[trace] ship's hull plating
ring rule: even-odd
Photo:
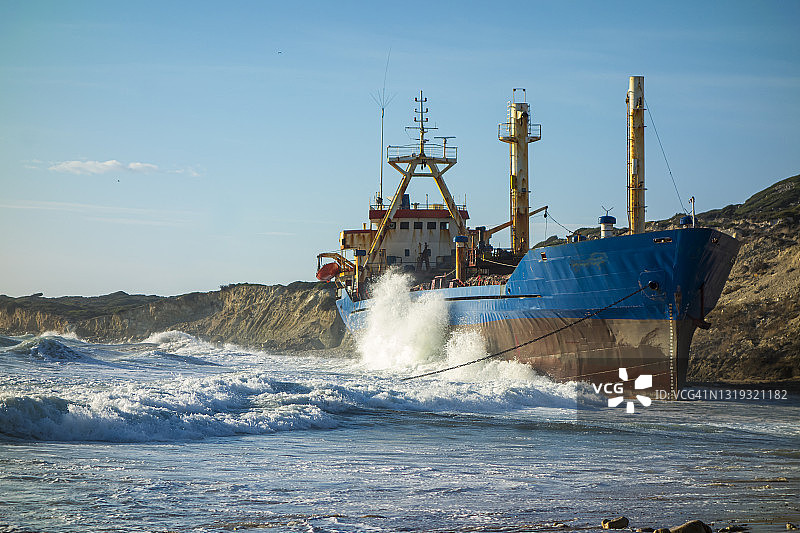
[[[604,319],[589,319],[539,341],[517,348],[527,340],[541,336],[574,322],[574,320],[530,317],[485,323],[476,326],[486,340],[489,353],[511,350],[500,357],[528,364],[540,372],[560,381],[584,381],[601,384],[619,382],[619,368],[626,368],[632,378],[642,374],[652,374],[652,387],[647,392],[679,390],[684,384],[688,350],[695,327],[692,321]]]
[[[740,243],[725,234],[707,228],[686,228],[573,243],[532,250],[523,259],[505,285],[443,289],[435,291],[448,301],[449,323],[456,329],[477,329],[485,338],[489,354],[508,350],[500,357],[525,363],[556,380],[578,380],[599,384],[619,382],[619,368],[627,368],[631,379],[645,373],[653,376],[651,392],[659,390],[676,391],[685,384],[689,348],[694,331],[717,302],[736,256]],[[362,328],[368,314],[370,299],[354,302],[346,294],[336,303],[345,323],[350,330]],[[565,326],[570,327],[536,342],[528,342]],[[605,309],[610,304],[632,293],[637,293],[615,306]],[[651,281],[659,286],[655,290],[647,287]],[[585,317],[603,308],[596,316]]]

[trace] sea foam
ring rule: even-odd
[[[373,295],[364,330],[358,334],[358,348],[367,367],[371,369],[385,369],[414,368],[424,363],[430,363],[440,358],[445,339],[448,320],[446,301],[433,291],[413,293],[409,291],[411,280],[410,276],[391,269],[377,281],[373,288]]]
[[[541,378],[530,366],[515,362],[490,359],[474,363],[490,355],[486,350],[486,342],[480,331],[475,327],[448,328],[449,321],[447,303],[438,291],[410,292],[411,276],[392,270],[382,276],[374,286],[365,328],[357,334],[358,348],[364,364],[370,369],[391,370],[402,373],[427,371],[437,368],[446,368],[466,364],[462,367],[447,371],[445,378],[463,380],[512,380],[531,381]]]
[[[148,383],[122,383],[104,390],[99,387],[88,391],[83,387],[73,387],[60,390],[58,396],[0,394],[0,433],[10,437],[36,440],[134,442],[183,440],[242,434],[262,434],[291,429],[331,428],[337,424],[309,398],[310,391],[292,394],[283,389],[274,387],[274,382],[264,375],[225,374],[200,379],[188,378]]]
[[[240,435],[267,434],[284,431],[338,428],[345,419],[351,424],[370,414],[380,416],[388,410],[398,417],[403,413],[429,412],[462,414],[481,413],[509,414],[533,408],[574,408],[574,389],[536,376],[532,381],[512,380],[448,381],[443,379],[402,381],[393,376],[377,377],[367,371],[323,376],[319,373],[292,381],[287,379],[291,361],[285,361],[282,368],[216,373],[202,377],[174,377],[141,381],[117,378],[114,382],[91,380],[76,384],[67,379],[37,383],[0,385],[0,435],[21,440],[130,442],[177,441]]]

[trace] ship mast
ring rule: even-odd
[[[644,76],[631,76],[629,80],[629,88],[626,99],[627,107],[627,137],[628,201],[627,206],[629,227],[632,234],[643,233],[645,225],[645,183],[644,118]]]
[[[530,109],[529,104],[525,102],[525,89],[514,88],[512,92],[512,100],[508,105],[508,113],[507,122],[498,126],[498,139],[510,145],[510,218],[512,251],[515,257],[520,258],[528,252],[530,246],[529,241],[529,199],[528,144],[541,139],[541,124],[531,125],[530,120]],[[522,91],[523,97],[523,102],[516,102],[516,91]]]
[[[413,177],[426,177],[433,178],[439,190],[457,229],[458,235],[467,235],[467,228],[445,183],[443,177],[444,173],[457,163],[457,147],[446,145],[446,139],[442,146],[434,144],[428,145],[429,141],[424,135],[429,131],[438,128],[426,126],[429,119],[425,116],[429,110],[424,105],[427,101],[421,90],[419,98],[415,98],[415,102],[419,103],[419,109],[415,109],[414,121],[417,125],[409,128],[418,130],[418,143],[410,146],[387,146],[388,164],[403,175],[402,179],[385,215],[379,224],[367,255],[366,263],[370,265],[374,263],[392,221],[401,203],[403,196]]]

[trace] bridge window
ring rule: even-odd
[[[435,230],[437,225],[435,221],[431,222],[428,222],[427,225],[427,229],[430,230]]]
[[[400,222],[400,229],[409,229],[409,222],[407,221],[403,222]]]
[[[440,222],[440,230],[448,230],[449,228],[449,223],[445,221],[446,222]]]
[[[423,223],[420,221],[416,221],[418,222],[414,222],[414,229],[422,229],[423,227]]]

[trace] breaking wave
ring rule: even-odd
[[[102,390],[86,391],[81,387],[71,387],[55,395],[18,395],[0,394],[0,433],[8,437],[29,440],[136,442],[186,440],[212,437],[272,433],[280,431],[335,428],[341,424],[343,415],[379,414],[388,410],[395,412],[495,413],[537,407],[569,408],[575,405],[570,391],[559,384],[541,382],[536,386],[502,386],[488,382],[480,384],[438,382],[418,385],[377,382],[336,383],[316,382],[302,383],[279,381],[266,374],[232,373],[201,378],[190,378],[141,384],[125,383]]]
[[[380,278],[373,288],[374,295],[366,321],[366,326],[358,336],[358,348],[367,367],[371,369],[385,369],[414,368],[423,363],[433,362],[440,357],[445,340],[448,321],[446,301],[434,291],[410,292],[411,277],[398,271],[391,270]]]
[[[262,376],[240,376],[179,379],[171,383],[143,384],[124,384],[86,395],[73,388],[62,396],[16,396],[0,398],[0,431],[10,437],[40,440],[66,440],[130,442],[185,440],[214,436],[268,433],[281,430],[333,427],[330,418],[309,398],[304,402],[292,397],[292,387],[281,391],[281,386]]]
[[[358,335],[358,348],[366,368],[374,370],[386,370],[398,373],[424,372],[436,369],[451,367],[478,360],[487,356],[485,340],[478,329],[467,327],[448,330],[449,321],[447,303],[437,291],[410,292],[411,276],[392,269],[380,278],[373,288],[373,298],[366,321],[366,327]],[[551,382],[540,376],[529,366],[515,362],[492,359],[448,371],[445,379],[452,380],[479,381],[516,380],[524,382]]]
[[[38,336],[30,339],[23,340],[6,348],[2,349],[2,352],[22,356],[28,356],[35,360],[46,362],[79,362],[95,364],[106,364],[77,349],[71,347],[64,342],[65,338],[56,338],[49,336]]]
[[[538,408],[574,410],[576,406],[576,385],[554,383],[520,364],[493,360],[450,372],[431,379],[401,381],[405,376],[423,369],[452,365],[485,353],[482,336],[467,329],[448,336],[441,320],[442,302],[421,299],[399,303],[404,314],[422,319],[404,333],[415,333],[421,341],[394,352],[365,352],[372,356],[359,359],[328,357],[312,354],[272,354],[230,346],[215,346],[178,330],[155,334],[141,343],[99,345],[61,337],[31,337],[0,352],[17,355],[0,359],[0,438],[19,440],[129,442],[178,441],[301,430],[321,430],[362,423],[372,424],[386,416],[425,417],[431,414],[510,416]],[[399,344],[405,338],[399,333],[388,338]],[[371,345],[364,340],[361,350]]]
[[[20,339],[16,339],[11,337],[0,335],[0,348],[10,347],[17,345],[22,341]]]

